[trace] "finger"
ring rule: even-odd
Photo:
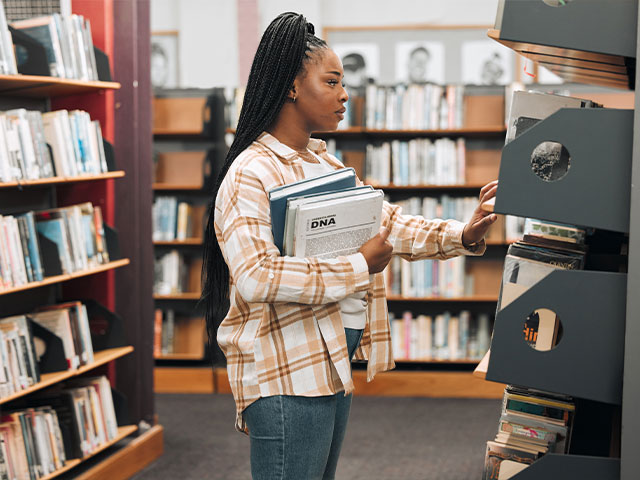
[[[495,180],[491,182],[482,187],[480,192],[479,196],[481,199],[483,195],[494,186],[498,184],[498,180]]]
[[[380,239],[384,242],[386,242],[390,232],[389,231],[385,226],[381,227],[379,233]]]
[[[484,194],[480,199],[480,203],[483,203],[496,196],[498,186],[496,185],[493,187],[484,193]]]

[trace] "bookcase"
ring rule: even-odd
[[[213,393],[214,387],[210,358],[213,352],[208,352],[204,316],[197,304],[201,293],[200,276],[202,263],[203,233],[212,184],[226,152],[224,144],[223,110],[224,104],[219,89],[167,89],[154,91],[153,104],[154,172],[153,192],[154,196],[154,219],[153,248],[156,260],[156,272],[154,296],[155,308],[155,392],[182,392]],[[172,267],[166,265],[165,260],[176,261],[185,270],[181,285],[165,285],[162,276],[172,271]],[[176,273],[174,269],[171,277],[175,281]]]
[[[640,397],[638,374],[640,359],[638,318],[640,311],[638,296],[640,265],[638,260],[640,215],[638,189],[640,153],[637,133],[634,127],[639,105],[636,98],[635,110],[595,109],[561,109],[508,144],[503,150],[495,212],[569,223],[629,235],[628,265],[626,274],[610,271],[556,271],[532,287],[496,315],[487,379],[571,395],[577,400],[576,419],[583,405],[582,421],[597,429],[622,423],[621,439],[615,429],[610,433],[614,458],[598,453],[576,454],[572,447],[567,455],[548,454],[512,478],[522,480],[537,478],[561,479],[636,479],[640,460],[634,432],[640,421],[636,408]],[[638,5],[636,1],[554,2],[506,0],[500,3],[495,30],[489,31],[489,36],[548,68],[566,80],[632,90],[636,87],[635,66],[638,43]],[[562,321],[564,333],[560,343],[550,351],[538,352],[525,345],[522,332],[523,319],[538,307],[554,310]],[[528,161],[534,148],[545,140],[563,144],[571,154],[571,165],[565,177],[553,183],[544,182],[533,174]],[[597,441],[587,429],[574,429],[572,442]],[[608,419],[608,412],[621,408],[621,420]],[[617,458],[615,443],[621,440],[621,455]]]
[[[148,4],[107,0],[73,0],[72,11],[90,20],[94,45],[105,53],[112,67],[111,72],[121,83],[110,81],[81,81],[34,75],[5,75],[0,78],[0,109],[25,108],[32,110],[82,109],[101,122],[103,137],[112,144],[116,168],[104,174],[78,177],[58,177],[39,180],[0,183],[0,214],[10,214],[87,202],[101,207],[105,224],[116,228],[117,233],[108,242],[112,261],[99,267],[74,273],[46,277],[42,281],[0,291],[0,309],[3,317],[31,312],[36,306],[77,299],[104,305],[101,315],[118,314],[119,346],[95,351],[95,361],[79,369],[42,374],[40,382],[0,401],[2,408],[10,408],[16,402],[27,403],[32,394],[70,379],[85,375],[107,375],[112,387],[123,395],[114,395],[118,417],[127,421],[119,427],[117,437],[88,457],[68,461],[66,466],[43,478],[105,478],[122,479],[129,478],[162,454],[163,431],[154,414],[152,383],[152,355],[147,340],[152,324],[140,313],[152,307],[138,299],[141,290],[151,292],[151,262],[144,256],[150,253],[136,240],[142,231],[150,232],[150,224],[135,214],[144,202],[144,191],[136,185],[150,179],[150,167],[145,171],[138,159],[150,155],[150,128],[138,123],[140,119],[150,119],[148,66],[150,33]]]

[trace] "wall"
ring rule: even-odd
[[[182,87],[236,86],[238,82],[237,15],[236,0],[151,0],[151,31],[178,30],[180,37],[180,75]],[[317,34],[321,35],[324,27],[431,24],[438,25],[492,25],[499,0],[449,0],[445,2],[433,0],[395,0],[391,2],[383,0],[311,0],[258,0],[261,33],[272,19],[284,11],[295,11],[303,13],[316,27]]]

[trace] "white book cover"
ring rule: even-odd
[[[299,197],[292,197],[287,200],[287,209],[285,215],[284,246],[285,254],[289,256],[293,256],[293,249],[295,224],[298,208],[305,203],[341,198],[366,193],[373,191],[373,186],[365,186],[361,187],[356,187],[348,189],[326,193],[315,194]]]
[[[65,130],[63,129],[62,120],[57,111],[52,112],[47,112],[42,115],[45,139],[47,143],[51,146],[53,155],[53,161],[55,169],[56,177],[65,177],[74,176],[75,159],[71,160],[72,153],[68,151],[68,145],[65,139]]]
[[[353,198],[349,197],[301,205],[297,211],[294,245],[294,253],[296,257],[333,258],[356,253],[361,246],[379,232],[381,222],[383,198],[383,191],[374,191],[367,194],[359,195]]]

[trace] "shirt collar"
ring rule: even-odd
[[[267,132],[263,132],[257,139],[256,141],[272,151],[278,156],[284,160],[290,162],[299,157],[299,153],[293,149],[277,140],[275,137]],[[321,155],[326,153],[326,142],[319,139],[310,138],[307,148],[317,155]]]

